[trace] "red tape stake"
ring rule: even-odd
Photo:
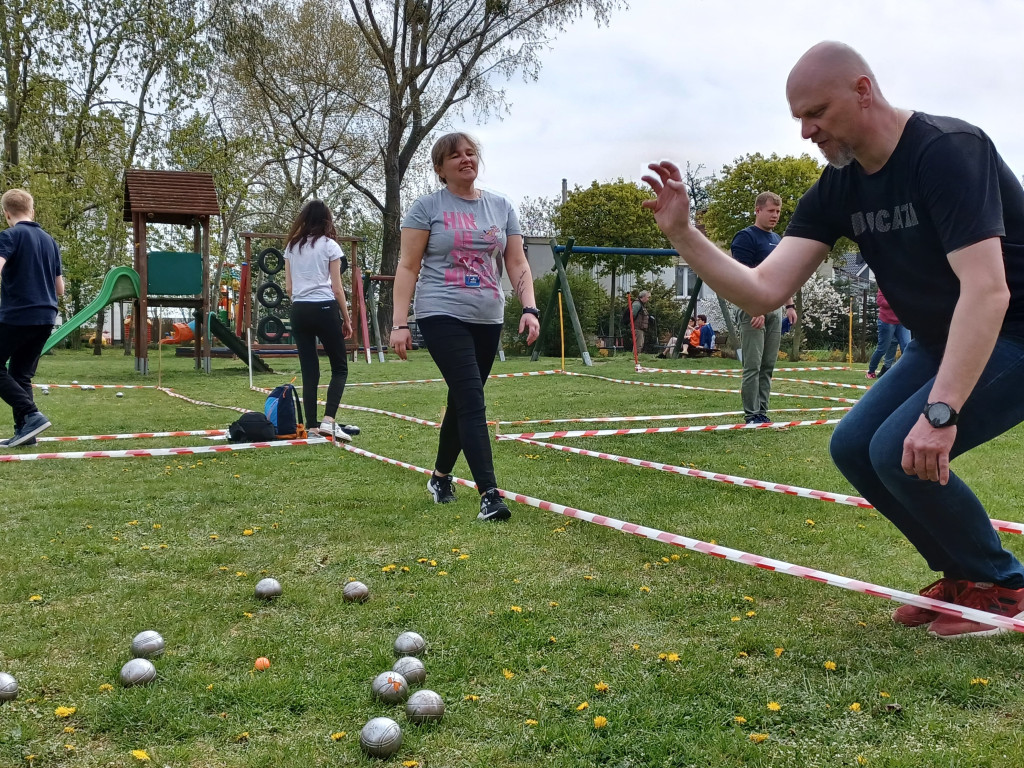
[[[645,538],[660,541],[689,550],[738,563],[822,583],[935,611],[940,613],[1018,632],[1024,632],[1024,621],[925,597],[766,557],[651,528],[520,494],[498,489],[504,498],[551,512]],[[432,470],[396,460],[345,444],[341,446],[346,451],[428,475]],[[453,477],[454,481],[463,486],[475,488],[475,484],[469,481]]]

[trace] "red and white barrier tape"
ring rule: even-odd
[[[36,388],[47,389],[65,389],[83,389],[87,390],[96,389],[157,389],[156,385],[136,385],[114,384],[98,384],[92,385],[84,384],[56,384],[34,383],[31,385]]]
[[[221,429],[212,429],[208,430],[175,431],[153,432],[127,433],[100,435],[37,437],[37,442],[58,442],[95,441],[129,439],[158,438],[194,436],[227,436],[227,430]]]
[[[436,428],[440,428],[440,423],[432,421],[409,416],[395,412],[378,409],[362,406],[340,403],[338,408],[356,411],[372,413],[389,416],[398,419]],[[271,393],[270,389],[252,386],[252,390],[267,394]],[[324,401],[318,401],[318,404],[325,405]]]
[[[726,389],[691,386],[679,384],[650,382],[616,379],[597,375],[565,371],[565,375],[590,378],[616,383],[655,388],[667,388],[694,391],[703,391],[736,394],[740,393],[740,389]],[[820,395],[807,395],[772,392],[771,397],[785,397],[803,399],[813,399],[856,404],[856,399],[845,398]]]
[[[832,425],[839,423],[839,419],[759,423],[747,423],[718,425],[661,427],[621,429],[571,430],[514,434],[498,433],[496,440],[531,439],[544,439],[615,436],[626,435],[720,431],[774,429],[805,426]]]
[[[325,438],[312,438],[258,442],[172,448],[142,449],[135,449],[115,451],[93,451],[0,455],[0,462],[19,462],[58,459],[134,458],[139,458],[224,453],[256,449],[285,447],[303,445],[316,445],[331,442]]]
[[[744,415],[744,411],[731,411],[685,414],[637,416],[587,417],[506,421],[496,421],[499,426],[518,426],[534,424],[575,423],[602,423],[625,422],[660,421],[709,418]],[[850,410],[852,406],[824,406],[816,408],[771,409],[769,413],[822,412],[845,412]]]
[[[616,530],[643,538],[655,540],[715,557],[770,571],[781,573],[935,611],[940,613],[1024,633],[1024,621],[953,604],[826,572],[722,546],[601,515],[512,492],[500,490],[504,498],[551,512]],[[392,459],[346,444],[341,448],[350,452],[427,475],[431,474],[431,470]],[[454,481],[463,486],[475,488],[475,483],[454,477]]]
[[[440,383],[444,382],[444,378],[432,378],[428,379],[383,381],[347,383],[345,388],[356,387],[374,387],[392,385],[417,384],[426,383]],[[535,371],[495,374],[490,374],[487,379],[492,379],[515,378],[558,374],[563,372],[559,370],[545,370],[541,371]],[[318,388],[325,388],[329,386],[328,384],[320,384]]]
[[[196,405],[226,409],[241,413],[245,413],[250,412],[250,409],[241,408],[213,403],[190,398],[173,391],[172,389],[164,387],[159,387],[158,390],[172,397],[177,398]]]
[[[772,381],[779,381],[831,387],[844,388],[866,391],[871,386],[856,384],[852,384],[815,380],[810,380],[782,377],[774,377]]]
[[[619,463],[705,479],[733,485],[742,486],[800,497],[869,509],[875,509],[867,500],[861,497],[827,492],[779,483],[775,483],[719,473],[714,473],[696,469],[623,456],[523,438],[518,438],[519,442],[569,453],[612,461]],[[1008,521],[999,520],[992,518],[991,523],[996,530],[1003,532],[1024,535],[1024,524]]]
[[[718,373],[726,369],[681,369],[646,367],[641,365],[636,367],[636,372],[651,373],[666,373],[695,374]],[[814,367],[780,367],[773,368],[775,372],[825,371],[834,370],[841,370],[839,371],[852,370],[847,366],[836,366]]]

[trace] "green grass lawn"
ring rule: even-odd
[[[461,487],[456,505],[433,506],[420,474],[321,445],[198,456],[4,463],[0,558],[0,668],[17,676],[22,694],[0,708],[0,766],[129,766],[133,765],[266,767],[371,765],[358,746],[358,730],[372,716],[391,715],[404,727],[404,743],[391,764],[433,766],[610,766],[1018,766],[1024,763],[1024,656],[1019,635],[947,643],[891,623],[889,601],[720,560],[514,503],[508,524],[478,524],[476,493]],[[493,448],[500,486],[549,501],[913,592],[934,579],[920,558],[887,521],[872,512],[500,441]],[[566,440],[570,445],[828,491],[853,493],[827,456],[830,426],[773,431],[670,434]],[[492,420],[739,410],[738,394],[627,386],[588,378],[545,376],[490,381],[486,390]],[[54,424],[47,436],[225,427],[237,416],[230,411],[188,404],[156,390],[55,390],[36,399]],[[400,709],[371,701],[369,681],[391,665],[393,638],[412,629],[428,639],[426,686],[443,695],[448,711],[440,724],[411,726]],[[1017,429],[955,462],[997,519],[1022,520],[1016,469],[1024,453],[1024,431]],[[191,361],[163,356],[162,384],[195,399],[256,409],[263,403],[239,361],[215,360],[212,376],[191,371]],[[342,412],[338,418],[362,426],[356,446],[428,468],[436,446],[436,430],[376,414]],[[41,361],[37,383],[156,383],[157,375],[136,377],[130,356],[60,352]],[[349,388],[343,402],[437,420],[444,400],[443,383]],[[153,685],[126,690],[117,683],[134,634],[157,629],[168,643]],[[738,389],[738,379],[634,373],[631,359],[622,356],[568,368],[618,378]],[[407,362],[351,366],[351,383],[437,377],[425,351]],[[42,451],[212,444],[197,437],[43,446]],[[253,585],[266,574],[281,580],[285,594],[272,604],[254,599]],[[270,360],[279,373],[256,376],[257,386],[270,387],[298,375],[296,360]],[[353,577],[369,584],[373,598],[363,605],[342,602],[342,586]],[[856,391],[780,382],[780,392],[857,397]],[[558,360],[496,362],[495,373],[556,368]],[[863,384],[863,366],[855,372],[810,372],[802,377]],[[675,362],[679,366],[736,368],[735,360]],[[837,404],[776,397],[776,408]],[[1007,534],[1007,546],[1024,556],[1024,541]],[[268,671],[252,670],[258,656],[271,659]],[[722,417],[683,424],[736,422]]]

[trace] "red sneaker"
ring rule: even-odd
[[[969,586],[970,582],[943,577],[923,589],[918,593],[925,597],[950,602],[955,602],[957,597]],[[896,609],[892,615],[894,621],[909,627],[914,627],[929,624],[941,616],[938,612],[909,604],[905,604]]]
[[[985,611],[1010,618],[1024,617],[1024,589],[1010,589],[987,583],[968,583],[968,587],[958,595],[954,601],[958,605]],[[1006,628],[980,623],[964,618],[941,614],[930,625],[929,634],[946,639],[969,636],[974,637],[981,637],[999,634],[1010,631]]]

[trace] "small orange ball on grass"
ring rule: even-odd
[[[266,657],[260,657],[255,660],[254,667],[258,670],[263,671],[269,668],[271,664],[269,659]]]

